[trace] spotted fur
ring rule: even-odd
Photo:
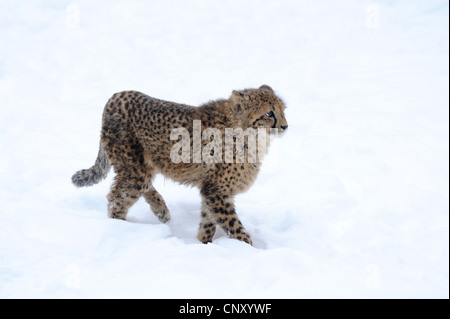
[[[193,163],[174,163],[170,157],[170,150],[177,141],[169,139],[171,131],[181,127],[186,128],[191,134],[190,147],[192,147],[193,121],[200,120],[202,130],[211,127],[219,129],[224,137],[225,128],[272,128],[284,131],[287,127],[284,111],[285,105],[269,86],[264,85],[259,88],[234,91],[229,99],[221,99],[196,107],[156,99],[135,91],[126,91],[114,94],[106,104],[103,115],[99,153],[94,166],[89,169],[77,172],[72,178],[73,183],[78,187],[94,185],[104,179],[112,166],[116,174],[114,182],[108,195],[108,214],[110,218],[125,219],[129,209],[142,195],[149,204],[153,213],[163,222],[170,220],[170,213],[163,198],[152,185],[155,175],[159,173],[179,183],[199,187],[202,199],[201,220],[197,238],[204,243],[211,242],[218,224],[230,237],[252,244],[252,240],[239,219],[235,209],[234,200],[235,195],[246,191],[256,179],[261,163],[259,157],[255,164],[246,160],[242,163]],[[202,141],[203,146],[210,141]]]

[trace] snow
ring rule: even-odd
[[[447,1],[266,1],[260,0],[236,1],[95,1],[23,1],[1,0],[0,5],[0,141],[3,150],[0,155],[0,298],[449,298],[449,7]],[[195,240],[201,200],[197,190],[180,186],[160,176],[154,186],[164,196],[173,220],[161,225],[142,199],[130,210],[128,221],[111,220],[106,217],[106,196],[113,176],[92,188],[76,189],[69,180],[75,171],[93,165],[97,151],[102,108],[113,93],[127,89],[139,90],[155,97],[194,105],[230,95],[233,89],[271,85],[286,102],[289,131],[273,146],[254,187],[237,198],[237,212],[254,241],[255,247],[233,240],[219,230],[212,244],[204,245]]]

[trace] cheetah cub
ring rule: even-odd
[[[153,213],[164,223],[170,219],[169,211],[163,198],[152,185],[155,175],[159,173],[181,184],[199,187],[202,199],[201,214],[201,221],[197,237],[203,243],[211,242],[218,224],[231,237],[252,244],[252,240],[236,214],[234,203],[235,195],[246,191],[255,180],[259,171],[264,150],[258,152],[258,157],[250,156],[250,135],[244,138],[242,151],[238,151],[236,135],[230,140],[219,138],[227,135],[228,129],[253,129],[258,132],[266,132],[273,131],[284,132],[288,126],[284,113],[285,104],[267,84],[255,89],[247,89],[239,91],[233,91],[230,98],[217,100],[196,107],[160,100],[135,91],[126,91],[114,94],[109,100],[104,108],[99,151],[95,164],[89,169],[81,170],[74,174],[72,181],[77,187],[90,186],[98,183],[107,176],[112,165],[116,175],[108,197],[108,217],[125,220],[130,207],[142,196],[148,202]],[[173,137],[174,131],[190,132],[182,142]],[[183,161],[173,159],[179,155],[179,151],[186,151]],[[236,152],[228,153],[230,142],[236,145]],[[214,153],[214,161],[201,159]],[[204,133],[211,128],[215,130],[213,135]],[[247,154],[244,158],[237,156]]]

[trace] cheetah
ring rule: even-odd
[[[108,101],[103,112],[99,152],[95,163],[91,168],[78,171],[72,177],[73,184],[78,187],[91,186],[98,183],[106,177],[112,165],[116,175],[107,199],[108,203],[107,209],[109,218],[125,220],[129,209],[142,195],[155,215],[162,223],[170,220],[170,213],[163,198],[153,186],[152,181],[158,173],[179,183],[199,188],[201,196],[201,219],[197,237],[204,244],[211,242],[216,230],[216,225],[222,228],[228,236],[252,245],[252,240],[239,219],[235,209],[234,198],[237,194],[245,192],[254,182],[260,169],[262,155],[254,161],[235,161],[237,156],[233,153],[233,161],[221,161],[209,162],[192,160],[195,154],[190,154],[190,161],[186,162],[173,161],[170,156],[171,150],[178,141],[171,138],[171,132],[182,127],[190,132],[189,147],[193,148],[194,121],[201,123],[201,129],[214,128],[223,134],[227,128],[275,129],[282,134],[289,128],[284,114],[285,104],[269,85],[263,85],[257,89],[234,90],[228,99],[220,99],[206,103],[197,107],[160,100],[136,91],[125,91],[114,94]],[[244,143],[244,148],[248,151],[248,138]],[[201,140],[202,147],[211,140]],[[225,156],[224,147],[220,155]]]

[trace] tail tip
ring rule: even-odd
[[[72,177],[72,182],[75,186],[79,188],[80,187],[90,186],[88,170],[83,169],[75,173]]]

